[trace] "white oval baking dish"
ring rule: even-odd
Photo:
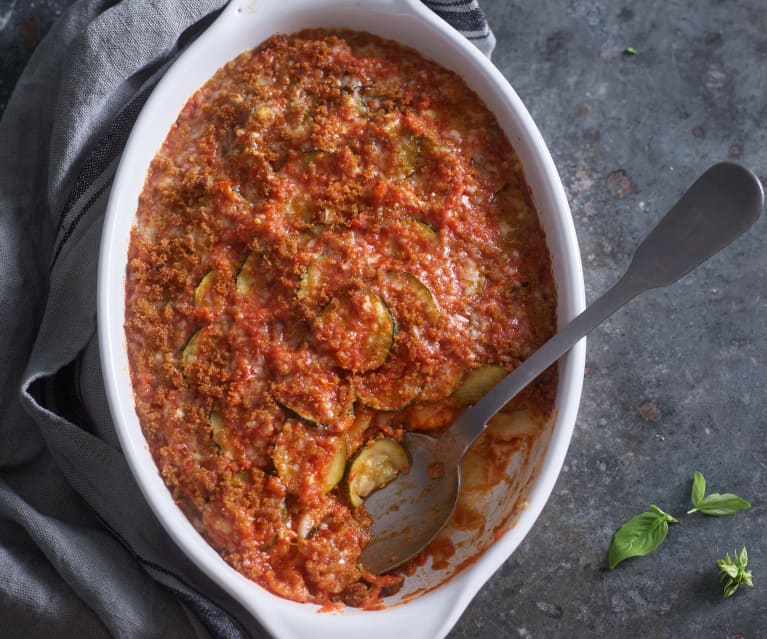
[[[515,459],[509,470],[518,477],[510,494],[494,495],[488,500],[487,524],[483,539],[455,537],[457,551],[446,570],[434,571],[427,565],[407,580],[405,589],[382,611],[364,611],[350,607],[334,613],[320,613],[317,606],[292,602],[271,594],[231,569],[201,537],[176,506],[159,475],[147,447],[134,408],[124,330],[126,260],[131,228],[148,166],[187,99],[224,63],[276,33],[288,33],[307,27],[342,27],[366,31],[407,44],[462,76],[494,112],[521,159],[547,237],[559,294],[558,317],[561,326],[584,308],[585,299],[580,258],[573,223],[562,185],[545,143],[525,107],[503,76],[471,43],[416,0],[233,0],[201,37],[173,64],[151,95],[137,121],[125,149],[112,188],[102,239],[98,297],[99,336],[106,389],[119,439],[130,466],[148,502],[173,539],[193,561],[245,607],[273,636],[285,639],[328,636],[337,639],[439,638],[446,635],[479,589],[519,545],[539,515],[558,477],[572,434],[581,393],[585,356],[585,342],[580,342],[560,361],[556,417],[525,459]],[[495,540],[492,522],[501,522],[513,511],[504,534]]]

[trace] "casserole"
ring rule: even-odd
[[[556,419],[527,453],[512,460],[513,490],[487,496],[485,539],[454,539],[457,550],[444,570],[420,567],[385,611],[364,611],[347,608],[332,614],[317,614],[317,607],[283,600],[266,592],[231,569],[198,534],[176,506],[165,487],[150,456],[136,416],[130,384],[124,331],[126,258],[131,227],[149,163],[190,95],[227,61],[277,32],[293,32],[305,27],[340,27],[366,31],[407,44],[462,76],[493,111],[520,158],[548,240],[559,294],[558,319],[563,324],[583,308],[583,285],[575,237],[564,194],[551,159],[530,117],[504,79],[474,47],[415,0],[381,0],[374,2],[315,2],[291,0],[275,7],[262,1],[235,0],[199,40],[174,64],[152,94],[134,128],[116,176],[105,222],[99,282],[99,329],[106,387],[120,441],[145,497],[176,542],[207,573],[254,614],[271,633],[281,637],[298,637],[319,633],[346,637],[364,632],[374,637],[395,634],[429,637],[445,635],[478,589],[520,542],[539,513],[555,482],[572,432],[583,372],[584,347],[582,343],[560,363]],[[502,524],[507,531],[494,542],[494,528]]]

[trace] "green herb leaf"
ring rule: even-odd
[[[669,523],[680,523],[678,519],[665,512],[655,505],[651,504],[649,508],[653,512],[659,516],[663,517]]]
[[[731,515],[743,510],[751,508],[751,504],[747,501],[731,493],[722,494],[714,493],[704,497],[699,504],[698,508],[703,514],[717,516]]]
[[[752,574],[750,570],[746,570],[748,559],[746,548],[743,545],[740,555],[735,550],[732,560],[728,552],[724,559],[716,561],[721,573],[720,580],[723,590],[724,598],[729,597],[743,584],[753,588]]]
[[[624,55],[633,56],[638,55],[638,54],[637,50],[633,47],[628,47],[623,51]]]
[[[701,501],[704,497],[705,493],[706,483],[704,476],[697,469],[694,473],[694,478],[691,493],[691,499],[692,505],[696,508],[698,508]]]
[[[716,493],[705,495],[706,483],[704,477],[699,471],[695,471],[691,495],[691,500],[693,508],[686,513],[691,514],[697,511],[707,515],[718,516],[731,515],[751,507],[749,502],[731,493],[722,494]]]
[[[621,562],[631,557],[644,556],[656,549],[663,541],[667,535],[669,523],[678,523],[677,519],[666,513],[656,506],[651,504],[650,511],[636,516],[621,526],[615,533],[608,555],[608,563],[611,570]]]

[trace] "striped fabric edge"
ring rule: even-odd
[[[476,0],[422,0],[423,4],[461,33],[466,39],[470,41],[488,57],[492,54],[496,42],[495,37],[487,22],[483,12]]]

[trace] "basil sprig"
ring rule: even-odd
[[[716,493],[705,495],[706,483],[704,476],[699,471],[695,471],[691,493],[691,500],[693,508],[687,512],[688,515],[698,511],[706,515],[718,516],[731,515],[751,507],[749,502],[733,494],[729,493],[722,494]]]
[[[748,557],[746,549],[744,545],[739,555],[735,550],[732,560],[728,552],[724,559],[716,561],[721,573],[720,581],[723,589],[725,599],[731,596],[738,588],[742,584],[753,587],[752,574],[750,570],[746,570]]]
[[[634,517],[620,527],[615,534],[608,554],[608,563],[611,570],[621,562],[631,557],[644,556],[656,549],[664,540],[668,532],[668,523],[679,523],[679,520],[663,511],[655,505],[650,505],[650,510]]]
[[[668,533],[669,523],[679,523],[679,520],[651,504],[649,510],[634,517],[621,526],[614,535],[608,556],[608,563],[611,570],[621,562],[632,557],[644,556],[655,550],[664,540]],[[695,470],[691,492],[692,509],[688,511],[687,515],[697,512],[713,516],[731,515],[751,507],[749,502],[731,493],[706,495],[706,481],[701,472]],[[721,574],[720,580],[726,597],[731,596],[741,584],[753,587],[751,571],[746,570],[748,556],[744,545],[741,554],[735,553],[732,560],[728,553],[724,559],[717,561]]]

